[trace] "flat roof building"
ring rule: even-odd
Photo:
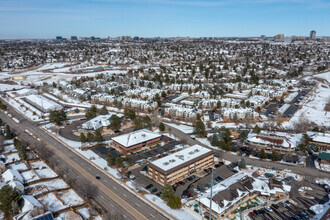
[[[63,107],[55,102],[48,99],[40,95],[29,95],[25,97],[26,102],[27,102],[40,110],[44,112],[49,112],[55,110],[62,110],[63,108]]]
[[[207,148],[203,147],[199,145],[194,145],[160,159],[158,159],[148,164],[148,177],[152,179],[162,185],[167,183],[172,185],[187,178],[192,175],[198,172],[210,167],[214,165],[214,152]]]
[[[125,134],[112,138],[113,142],[113,144],[117,147],[121,149],[126,153],[135,149],[144,147],[152,145],[157,143],[160,141],[161,135],[157,133],[151,131],[147,129],[142,129],[137,131],[136,131],[126,134]]]

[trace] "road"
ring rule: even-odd
[[[0,118],[13,129],[18,133],[21,138],[31,146],[40,144],[36,139],[24,132],[27,129],[47,144],[46,147],[53,152],[52,158],[57,161],[58,164],[65,167],[66,175],[74,178],[75,182],[83,185],[88,184],[92,184],[96,187],[97,193],[95,193],[94,197],[108,212],[116,215],[118,219],[163,219],[169,219],[161,214],[161,213],[145,203],[134,194],[128,191],[108,176],[96,168],[48,134],[39,128],[37,124],[26,119],[24,117],[13,110],[8,105],[10,114],[11,114],[20,121],[19,125],[15,122],[7,115],[4,112],[0,111]],[[102,177],[98,181],[95,176]]]
[[[292,165],[279,163],[275,162],[256,159],[252,159],[248,157],[244,157],[246,164],[249,164],[254,166],[267,168],[271,168],[275,167],[279,169],[288,169],[295,173],[300,174],[306,176],[319,177],[326,178],[330,178],[330,173],[324,172],[326,171],[321,171],[314,168],[306,167],[298,165]],[[167,131],[170,129],[170,133],[179,138],[185,143],[191,145],[198,144],[205,147],[210,148],[210,147],[204,144],[203,144],[197,140],[192,139],[190,136],[175,128],[166,124],[164,124]],[[242,157],[243,156],[239,156],[229,153],[225,152],[222,150],[214,150],[217,157],[233,162],[235,162],[239,161]]]

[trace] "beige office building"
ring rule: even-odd
[[[203,147],[199,145],[195,145],[172,154],[162,158],[156,160],[152,162],[148,165],[148,177],[161,184],[162,185],[168,183],[172,185],[187,178],[192,175],[214,165],[214,152],[207,148]]]

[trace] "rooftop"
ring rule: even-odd
[[[211,151],[210,149],[203,147],[199,145],[194,145],[190,147],[189,147],[177,152],[152,162],[150,163],[160,168],[165,171],[169,170],[182,164],[192,160]]]
[[[125,134],[112,138],[112,140],[127,148],[138,144],[143,142],[158,138],[162,136],[159,134],[146,129],[142,129],[137,131],[136,131],[126,134]]]

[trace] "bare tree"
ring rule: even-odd
[[[96,186],[93,185],[89,183],[85,184],[83,184],[78,187],[77,189],[78,193],[79,193],[86,199],[94,198],[97,194],[98,193],[97,190]]]

